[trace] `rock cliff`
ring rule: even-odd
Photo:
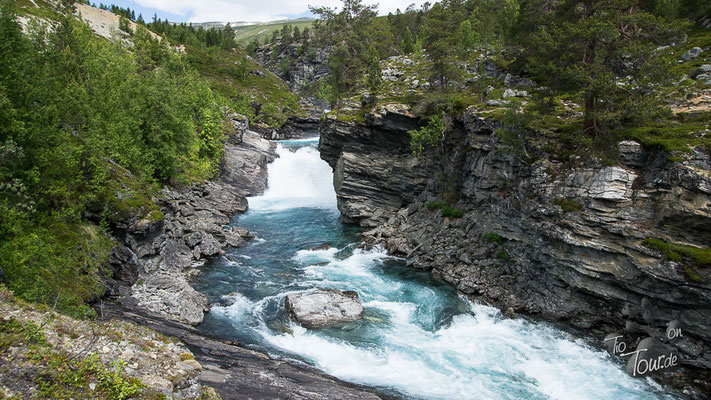
[[[410,154],[407,131],[419,122],[400,106],[386,106],[372,112],[361,124],[328,119],[321,128],[321,155],[333,168],[339,208],[345,221],[376,227],[364,234],[365,243],[383,245],[389,252],[406,258],[409,266],[428,270],[470,297],[494,304],[510,315],[520,312],[562,322],[598,338],[627,327],[630,335],[663,336],[667,322],[679,318],[684,326],[684,337],[672,344],[680,352],[685,373],[682,378],[665,376],[671,383],[694,386],[708,392],[708,374],[711,369],[711,292],[709,268],[682,258],[661,254],[644,239],[672,242],[689,249],[705,247],[711,238],[711,158],[697,149],[679,162],[669,162],[669,154],[644,149],[638,142],[620,142],[618,164],[604,165],[591,158],[558,162],[541,150],[532,162],[506,152],[495,135],[496,122],[467,112],[457,122],[447,141],[424,157]],[[443,199],[462,212],[462,218],[446,218],[440,209]],[[645,302],[652,305],[644,315],[628,310]]]
[[[233,118],[235,131],[226,144],[221,178],[183,188],[163,188],[157,201],[165,218],[158,221],[142,220],[131,220],[117,228],[120,244],[114,250],[110,260],[114,278],[109,280],[109,295],[120,297],[120,301],[127,306],[134,306],[169,319],[194,325],[202,322],[204,313],[209,310],[209,303],[206,297],[192,288],[187,281],[206,260],[221,253],[227,247],[239,247],[252,237],[246,229],[227,226],[237,213],[246,211],[248,206],[246,196],[258,195],[265,190],[267,178],[267,165],[275,156],[275,145],[261,138],[258,134],[248,130],[247,124],[240,118]]]

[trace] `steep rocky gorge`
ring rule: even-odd
[[[663,338],[667,322],[680,318],[685,336],[672,344],[681,354],[684,375],[665,374],[662,380],[678,386],[692,385],[709,394],[708,379],[711,363],[711,289],[708,269],[667,258],[642,244],[649,238],[699,247],[708,245],[711,234],[711,158],[703,152],[695,150],[680,162],[669,162],[669,154],[643,148],[638,142],[619,142],[619,162],[609,166],[590,158],[579,157],[563,162],[538,149],[534,161],[525,161],[505,150],[494,133],[498,123],[469,110],[454,122],[454,131],[437,149],[419,157],[411,154],[408,131],[420,124],[404,105],[387,105],[371,111],[360,124],[329,117],[321,127],[320,155],[334,168],[334,183],[343,220],[373,228],[364,234],[364,242],[383,245],[390,253],[406,258],[409,266],[428,270],[472,298],[494,304],[511,316],[522,313],[560,322],[600,340],[608,333],[620,331],[637,338],[646,335]],[[426,202],[448,200],[464,213],[461,218],[446,218]],[[629,312],[643,303],[650,305],[642,312]]]
[[[158,374],[157,380],[143,383],[164,393],[170,398],[195,398],[203,386],[214,387],[223,399],[271,399],[275,398],[344,399],[381,399],[371,389],[339,380],[306,365],[281,361],[261,352],[244,348],[239,343],[222,340],[194,326],[199,324],[210,307],[207,297],[190,286],[190,280],[207,260],[224,253],[227,248],[241,246],[254,237],[245,229],[228,225],[236,215],[247,210],[247,196],[255,196],[264,192],[267,182],[267,165],[276,158],[276,144],[261,138],[259,134],[250,130],[246,118],[235,114],[231,116],[234,131],[225,145],[225,154],[218,179],[181,188],[164,188],[156,200],[164,217],[159,221],[134,217],[115,227],[118,244],[110,258],[113,275],[106,279],[108,300],[96,306],[102,317],[124,320],[179,340],[192,351],[197,362],[194,368],[181,367],[185,362],[178,362],[176,367],[167,366],[169,374]],[[171,374],[187,378],[170,382],[164,379]],[[140,367],[137,374],[146,372]]]

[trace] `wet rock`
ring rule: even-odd
[[[287,295],[285,299],[285,306],[291,318],[305,327],[314,329],[321,328],[336,324],[358,320],[363,316],[363,308],[356,291],[342,291],[330,289],[328,290],[319,290],[297,294]]]

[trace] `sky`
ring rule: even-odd
[[[309,12],[308,5],[317,6],[337,7],[342,3],[338,0],[206,0],[202,1],[186,0],[103,0],[95,3],[113,4],[123,7],[128,7],[143,15],[145,21],[150,21],[155,13],[162,19],[167,19],[173,22],[210,22],[219,21],[223,22],[232,21],[264,22],[282,19],[288,19],[314,16]],[[394,12],[399,8],[404,11],[410,4],[415,3],[418,7],[425,1],[421,0],[363,0],[367,4],[379,3],[378,13],[382,15]]]

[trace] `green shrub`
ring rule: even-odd
[[[418,130],[413,130],[407,131],[411,138],[410,143],[413,154],[417,155],[422,153],[426,147],[435,147],[444,135],[446,127],[444,117],[444,113],[440,113],[429,118],[427,125]]]
[[[461,218],[463,215],[462,211],[447,204],[445,204],[441,209],[442,213],[442,216],[449,218]]]
[[[501,249],[496,252],[496,257],[500,260],[506,262],[512,261],[511,260],[512,258],[511,257],[505,250]]]
[[[442,210],[442,216],[449,218],[460,218],[464,215],[462,211],[452,206],[445,202],[441,201],[430,201],[426,203],[426,207],[431,211],[438,209]]]
[[[426,207],[431,211],[438,209],[441,209],[444,205],[445,207],[446,203],[442,201],[430,201],[426,203]]]
[[[504,242],[501,236],[493,232],[488,232],[483,235],[484,239],[488,241],[488,242],[495,243],[500,245]]]

